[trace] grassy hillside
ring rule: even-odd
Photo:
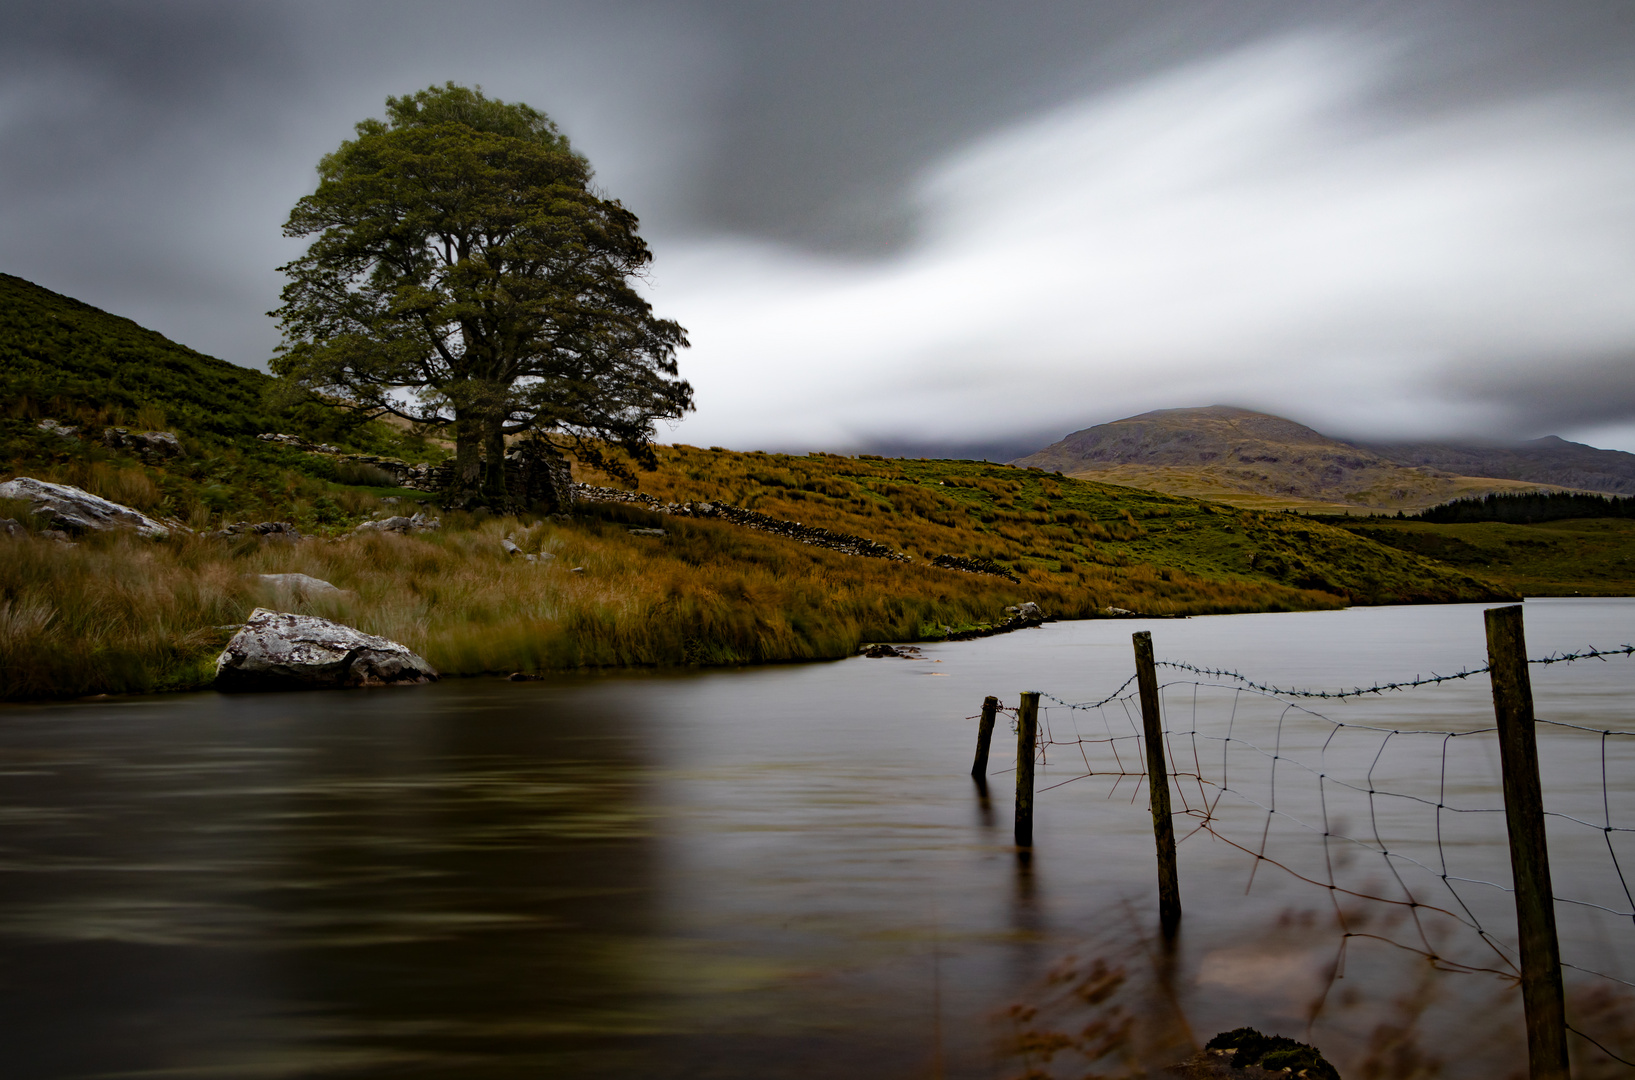
[[[421,441],[380,423],[364,423],[312,401],[288,405],[269,403],[270,376],[192,351],[134,323],[12,276],[0,274],[0,479],[19,473],[74,484],[145,511],[202,527],[225,520],[292,517],[311,529],[352,520],[357,508],[333,461],[257,441],[259,432],[282,431],[352,449],[422,459],[439,453]],[[159,469],[99,443],[100,433],[108,426],[175,431],[187,455]],[[66,438],[38,428],[42,418],[79,428],[78,438]]]
[[[316,612],[407,643],[447,674],[603,666],[729,664],[848,656],[864,641],[933,639],[1001,620],[1005,607],[1032,600],[1057,617],[1091,617],[1115,608],[1156,615],[1334,608],[1345,604],[1481,600],[1511,595],[1505,587],[1332,525],[987,463],[780,455],[663,446],[657,472],[642,473],[642,490],[665,501],[730,502],[773,517],[867,537],[913,557],[907,562],[852,556],[712,519],[677,518],[618,503],[586,504],[573,521],[449,514],[442,531],[414,536],[347,533],[352,524],[429,495],[359,484],[332,460],[254,439],[271,429],[359,449],[424,459],[436,449],[382,425],[353,425],[312,402],[286,409],[268,403],[266,377],[187,350],[132,323],[12,278],[0,278],[0,374],[8,390],[0,417],[0,477],[23,474],[62,481],[200,530],[231,520],[287,519],[324,538],[296,544],[178,534],[163,542],[100,534],[68,547],[40,535],[25,505],[0,505],[0,516],[23,519],[30,533],[0,541],[0,699],[203,686],[230,628],[258,604]],[[145,462],[98,441],[105,425],[175,430],[187,453],[178,459]],[[266,591],[257,574],[311,573],[348,591],[315,603]],[[931,566],[943,554],[998,562],[1017,580]],[[530,563],[504,554],[504,537],[549,558]],[[47,418],[82,429],[74,439],[38,427]]]
[[[1381,544],[1447,565],[1491,584],[1495,588],[1529,596],[1635,596],[1635,519],[1607,518],[1560,520],[1526,525],[1491,522],[1447,524],[1379,519],[1345,524],[1346,530]]]
[[[1254,509],[1338,513],[1422,508],[1452,499],[1498,491],[1535,490],[1535,483],[1464,475],[1419,464],[1406,464],[1370,449],[1335,440],[1287,419],[1237,408],[1218,407],[1160,410],[1079,431],[1015,463],[1059,471],[1082,478],[1215,500]]]
[[[1013,570],[1025,583],[1054,581],[1084,590],[1083,613],[1111,605],[1158,613],[1209,610],[1209,590],[1223,590],[1221,610],[1238,610],[1243,588],[1259,591],[1262,608],[1315,606],[1324,603],[1407,603],[1483,599],[1497,591],[1447,567],[1401,555],[1335,527],[1287,515],[1242,511],[1193,499],[1106,485],[1017,467],[976,462],[776,455],[677,446],[660,449],[658,472],[641,475],[642,489],[666,501],[729,501],[773,516],[873,538],[926,562],[942,554],[991,559]],[[1136,593],[1135,603],[1097,599]]]

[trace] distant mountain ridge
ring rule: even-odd
[[[1082,478],[1267,508],[1289,507],[1342,510],[1413,510],[1452,499],[1495,492],[1563,488],[1622,494],[1635,493],[1635,454],[1599,449],[1551,437],[1520,445],[1484,447],[1449,444],[1355,444],[1332,438],[1287,418],[1228,406],[1158,410],[1081,430],[1012,463],[1043,468]]]
[[[1374,443],[1358,444],[1400,464],[1427,467],[1473,476],[1494,477],[1622,495],[1635,495],[1635,454],[1589,446],[1550,436],[1511,445],[1466,445],[1431,443]]]

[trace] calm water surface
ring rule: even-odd
[[[1491,737],[1384,736],[1390,731],[1478,729],[1492,725],[1486,678],[1321,708],[1328,721],[1167,670],[1166,711],[1175,755],[1209,778],[1188,796],[1200,806],[1227,780],[1216,827],[1295,871],[1367,892],[1456,907],[1439,876],[1446,857],[1466,914],[1494,934],[1495,947],[1452,920],[1391,905],[1356,905],[1342,979],[1328,983],[1342,940],[1327,893],[1201,832],[1181,844],[1182,938],[1172,955],[1158,950],[1151,826],[1144,793],[1130,778],[1074,776],[1108,768],[1107,744],[1050,748],[1040,779],[1035,859],[1023,867],[1010,844],[1009,733],[996,734],[992,802],[980,801],[967,774],[981,697],[1039,688],[1071,703],[1103,698],[1130,675],[1130,632],[1152,629],[1159,657],[1239,670],[1276,685],[1349,686],[1480,665],[1485,659],[1480,606],[1066,624],[981,641],[926,648],[920,660],[867,660],[685,675],[577,677],[528,684],[469,679],[395,690],[230,697],[204,694],[0,709],[0,1057],[7,1077],[639,1076],[643,1077],[1012,1076],[1023,1068],[1006,1050],[1013,1003],[1083,1026],[1046,976],[1069,956],[1103,956],[1130,969],[1121,1008],[1154,1020],[1138,1042],[1250,1024],[1304,1037],[1315,999],[1326,1002],[1309,1034],[1344,1067],[1367,1052],[1368,1032],[1420,986],[1422,1026],[1475,1039],[1449,1066],[1450,1075],[1485,1075],[1514,1050],[1520,1001],[1491,975],[1442,976],[1421,987],[1428,964],[1388,942],[1425,942],[1456,963],[1499,967],[1513,934],[1508,882],[1500,816],[1435,811],[1436,802],[1482,811],[1499,805]],[[1635,740],[1546,734],[1541,748],[1549,809],[1635,825]],[[1634,731],[1635,662],[1616,660],[1534,670],[1540,716]],[[1526,605],[1532,655],[1635,639],[1635,600],[1558,600]],[[1558,893],[1628,912],[1601,830],[1551,821]],[[1579,904],[1562,913],[1566,959],[1635,982],[1635,930],[1628,919]],[[1098,711],[1047,710],[1056,740],[1129,734],[1128,713],[1119,702]],[[1323,811],[1333,832],[1382,840],[1392,861],[1357,843],[1323,847]],[[1426,794],[1427,803],[1366,792],[1369,787]]]

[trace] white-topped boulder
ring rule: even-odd
[[[437,679],[437,672],[423,659],[399,643],[317,617],[256,608],[217,659],[215,686],[224,690],[316,689],[428,682]]]
[[[30,501],[32,514],[48,516],[54,528],[70,532],[103,531],[118,529],[131,529],[144,536],[165,537],[177,526],[166,525],[131,508],[94,495],[75,486],[47,482],[27,477],[19,477],[0,484],[0,498]]]

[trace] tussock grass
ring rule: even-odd
[[[209,684],[215,654],[256,605],[319,615],[403,642],[446,674],[654,665],[718,665],[842,657],[869,640],[914,640],[1001,618],[1004,607],[1030,598],[1063,617],[1085,616],[1109,605],[1174,614],[1312,608],[1340,603],[1328,595],[1250,583],[1217,582],[1147,566],[1097,567],[1088,578],[1005,580],[841,554],[718,522],[663,518],[633,508],[608,506],[598,517],[564,523],[451,515],[443,532],[410,536],[385,533],[290,544],[247,539],[229,542],[190,535],[154,542],[123,534],[87,537],[72,548],[34,535],[0,542],[0,699],[20,699],[193,688]],[[307,598],[270,588],[254,575],[292,572],[328,580],[347,594]],[[555,557],[532,563],[505,554],[499,541],[508,535],[526,551]],[[629,526],[657,524],[667,529],[663,538],[631,535]]]

